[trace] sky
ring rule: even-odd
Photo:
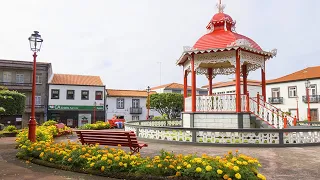
[[[183,83],[183,68],[176,65],[176,61],[183,52],[183,46],[193,46],[198,39],[206,33],[206,26],[217,10],[216,6],[217,0],[77,0],[0,0],[0,16],[1,20],[0,35],[0,59],[32,61],[32,53],[29,47],[28,38],[35,29],[40,32],[44,40],[41,50],[38,55],[38,61],[52,63],[54,73],[92,75],[100,76],[107,88],[120,89],[144,89],[148,86],[152,87],[172,82]],[[302,1],[298,0],[221,0],[226,6],[224,13],[229,14],[236,22],[236,32],[251,38],[267,51],[277,48],[278,52],[277,57],[266,62],[266,79],[273,79],[300,70],[307,67],[320,65],[320,38],[319,34],[320,24],[320,1],[316,0]],[[207,84],[207,80],[204,75],[198,75],[197,80],[197,86],[200,87]],[[249,74],[249,79],[261,80],[260,69]],[[217,76],[213,82],[230,80],[233,76]]]

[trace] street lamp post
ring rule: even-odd
[[[30,45],[30,50],[34,52],[33,57],[33,67],[32,86],[32,97],[31,116],[29,122],[29,126],[28,139],[33,142],[37,141],[36,140],[36,128],[35,109],[35,101],[36,83],[36,62],[37,52],[39,52],[40,51],[43,40],[41,37],[41,36],[38,31],[34,31],[34,33],[28,38]]]
[[[93,123],[97,122],[96,121],[96,102],[94,102],[93,113]]]
[[[308,110],[307,115],[308,121],[310,124],[311,119],[310,104],[310,98],[309,91],[310,85],[310,81],[307,79],[305,83],[306,89],[306,95],[308,106]]]
[[[148,93],[147,99],[148,103],[146,104],[148,104],[147,109],[147,121],[149,118],[150,104],[150,99],[149,95],[151,90],[149,85],[147,88],[147,95]]]
[[[298,101],[299,103],[299,98],[297,95],[296,101],[296,105],[297,105],[296,109],[297,113],[296,111],[297,121],[299,121],[299,108]]]

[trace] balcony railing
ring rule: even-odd
[[[130,110],[130,114],[142,114],[142,108],[140,107],[131,107]]]
[[[32,90],[32,83],[24,83],[8,82],[0,82],[0,86],[4,86],[8,88],[10,90]]]
[[[272,98],[268,98],[268,102],[272,104],[283,104],[283,97],[270,97]]]
[[[310,103],[319,103],[320,101],[320,95],[309,95]],[[308,103],[308,101],[307,96],[302,96],[302,98],[303,102]]]

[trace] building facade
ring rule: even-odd
[[[175,83],[169,83],[171,84],[167,84],[151,88],[151,90],[156,91],[158,93],[176,93],[183,94],[183,88],[184,88],[183,84]],[[208,95],[208,91],[209,90],[205,89],[198,88],[197,91],[197,95]],[[189,86],[188,89],[188,94],[191,94],[191,86]]]
[[[236,82],[234,79],[233,81],[229,81],[213,83],[212,86],[212,93],[213,95],[226,94],[235,94],[236,90]],[[256,80],[249,80],[248,78],[247,83],[247,90],[250,96],[255,96],[258,94],[256,93],[262,94],[262,91],[261,82]],[[241,94],[244,94],[243,89],[243,81],[241,78],[240,90]],[[209,89],[209,86],[207,85],[201,87],[204,88]]]
[[[25,94],[26,98],[25,107],[25,113],[20,115],[2,117],[3,123],[8,124],[16,125],[18,127],[23,127],[27,126],[31,113],[31,102],[32,82],[33,62],[26,61],[6,60],[0,60],[0,86],[4,86],[11,90],[15,90],[21,93]],[[36,114],[36,119],[39,124],[43,123],[47,118],[47,114],[48,94],[47,96],[48,88],[48,80],[52,75],[52,70],[51,63],[37,62],[36,83],[36,94],[35,98]]]
[[[102,82],[99,76],[70,75],[64,74],[54,74],[53,78],[49,84],[49,91],[48,118],[57,121],[62,122],[71,127],[79,127],[87,123],[93,123],[98,120],[105,121],[105,87]]]
[[[108,89],[106,90],[107,98],[106,102],[107,106],[107,110],[106,115],[107,119],[112,119],[113,116],[117,116],[119,118],[127,120],[125,121],[140,120],[146,120],[147,118],[147,111],[146,103],[148,95],[149,94],[145,91],[135,90],[124,90]],[[155,116],[159,116],[160,114],[154,110],[150,109],[149,114],[149,118],[152,118],[151,119]],[[154,93],[156,92],[150,92],[150,95]]]
[[[310,67],[293,73],[279,78],[267,81],[266,92],[267,90],[267,101],[276,107],[283,111],[290,112],[292,116],[297,116],[300,121],[307,120],[308,114],[308,106],[307,91],[306,84],[307,80],[311,83],[308,89],[309,93],[310,101],[310,113],[312,121],[319,121],[320,97],[318,94],[318,87],[320,87],[320,66],[315,67]]]

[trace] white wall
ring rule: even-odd
[[[213,93],[224,92],[224,94],[235,94],[235,92],[233,93],[227,93],[227,91],[235,91],[235,86],[225,86],[227,87],[223,87],[213,88]],[[262,88],[259,86],[252,86],[248,85],[247,88],[248,92],[249,90],[249,95],[252,96],[256,96],[259,91],[260,95],[262,92]],[[243,94],[243,85],[241,85],[241,94]]]
[[[49,87],[49,105],[67,105],[86,106],[93,106],[95,101],[97,104],[95,105],[100,106],[104,106],[105,88],[104,86],[100,87],[96,86],[83,86],[63,85],[58,85],[50,84]],[[51,99],[51,90],[54,89],[58,89],[60,90],[59,95],[59,99]],[[88,90],[89,92],[89,100],[81,100],[81,90]],[[67,99],[66,98],[67,90],[73,90],[75,91],[74,98],[73,100]],[[95,91],[102,91],[103,93],[103,99],[101,100],[95,100]]]
[[[273,96],[272,95],[271,89],[274,88],[280,88],[280,97],[283,97],[283,104],[272,104],[276,107],[279,108],[283,111],[289,111],[289,109],[296,109],[297,105],[297,98],[289,98],[288,95],[288,87],[291,86],[297,86],[298,103],[299,115],[299,119],[302,120],[306,120],[307,118],[307,103],[303,102],[302,96],[305,96],[306,94],[305,81],[296,81],[294,82],[281,83],[273,84],[267,84],[266,87],[267,100],[269,103],[268,99]],[[320,103],[310,103],[310,108],[313,109],[318,109],[318,121],[319,119],[319,115]],[[313,79],[315,80],[310,80],[310,84],[316,84],[317,86],[317,92],[319,92],[318,88],[320,88],[320,79]]]
[[[171,89],[167,89],[161,88],[159,89],[155,89],[152,91],[156,91],[158,93],[171,93],[174,91]],[[181,91],[181,94],[185,93],[184,92],[182,88],[180,91]],[[199,95],[199,90],[198,91],[197,89],[196,94]],[[190,90],[191,89],[187,90],[190,91]],[[179,90],[178,88],[177,90]]]
[[[145,97],[109,97],[108,95],[106,102],[106,103],[108,106],[108,108],[106,114],[106,118],[109,119],[110,119],[114,116],[112,115],[120,116],[124,116],[125,120],[128,121],[132,121],[132,116],[139,116],[139,120],[146,120],[147,113],[146,102],[147,98]],[[132,99],[140,99],[140,107],[142,107],[142,114],[130,114],[130,107],[132,107]],[[117,109],[117,98],[123,98],[124,100],[124,109]],[[149,115],[152,116],[159,116],[161,115],[157,112],[153,110],[150,110]]]

